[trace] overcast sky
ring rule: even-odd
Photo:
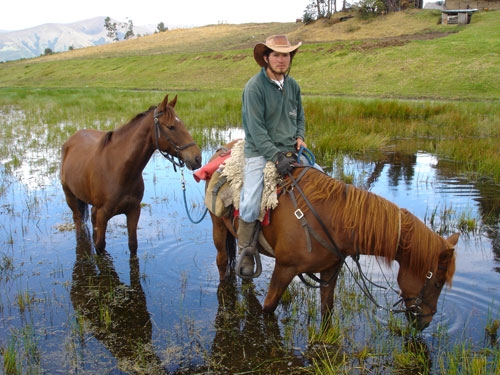
[[[69,0],[7,0],[2,3],[0,14],[0,30],[20,30],[48,23],[71,23],[95,17],[110,17],[124,23],[131,19],[136,26],[150,24],[155,26],[162,22],[168,27],[185,26],[200,26],[209,24],[228,23],[267,22],[294,22],[296,18],[302,17],[304,10],[311,0],[161,0],[85,0],[76,2]]]

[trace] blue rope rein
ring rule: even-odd
[[[301,162],[301,157],[304,156],[312,167],[315,163],[315,157],[313,153],[307,148],[303,146],[302,145],[299,149],[299,151],[297,157],[299,164],[303,164]]]
[[[200,219],[196,220],[193,219],[188,208],[186,193],[186,185],[183,170],[183,168],[180,169],[181,173],[181,184],[183,192],[184,204],[187,215],[190,221],[194,224],[199,224],[205,217],[208,211],[208,208],[205,208],[205,210]]]

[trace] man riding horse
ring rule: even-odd
[[[243,92],[242,101],[242,122],[245,135],[245,141],[244,152],[245,158],[243,184],[239,206],[238,248],[241,254],[244,249],[250,248],[239,262],[240,268],[237,272],[242,276],[251,277],[254,273],[254,256],[249,254],[257,254],[252,242],[256,230],[258,230],[257,221],[264,184],[263,171],[267,161],[275,162],[278,172],[282,175],[286,175],[293,169],[293,164],[297,162],[295,154],[302,147],[307,147],[304,141],[305,127],[305,118],[302,104],[300,86],[289,74],[293,58],[301,44],[291,45],[287,37],[283,35],[269,36],[264,43],[258,43],[254,48],[254,57],[261,70],[247,82]]]

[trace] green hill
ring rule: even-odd
[[[292,41],[302,40],[304,44],[295,58],[292,74],[300,83],[305,95],[336,95],[404,98],[481,99],[497,100],[499,91],[498,73],[500,46],[500,12],[483,12],[475,13],[469,26],[439,25],[440,11],[412,10],[365,20],[355,17],[344,22],[339,21],[340,15],[308,25],[297,23],[284,23],[229,25],[218,25],[187,29],[178,29],[103,46],[75,50],[34,59],[8,62],[0,65],[0,87],[88,87],[172,90],[241,90],[246,80],[258,70],[251,53],[254,44],[275,33],[286,33]]]

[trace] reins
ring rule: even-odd
[[[326,281],[319,278],[310,272],[306,275],[320,285],[318,286],[313,285],[304,279],[303,273],[298,275],[301,281],[310,287],[317,288],[327,285],[335,278],[343,265],[345,265],[355,281],[368,299],[378,308],[393,313],[409,313],[416,317],[422,317],[420,304],[425,303],[423,300],[423,292],[433,274],[429,271],[426,276],[426,280],[420,292],[419,296],[399,299],[393,306],[393,308],[387,308],[379,304],[371,292],[367,284],[371,284],[382,289],[387,289],[386,287],[376,284],[369,279],[363,271],[359,261],[360,254],[358,249],[358,252],[355,256],[351,256],[358,269],[360,282],[355,276],[352,270],[346,263],[346,256],[339,250],[337,245],[321,218],[312,205],[301,188],[298,183],[309,169],[313,167],[307,166],[299,166],[303,169],[296,180],[290,172],[288,176],[292,182],[288,192],[295,208],[294,215],[300,222],[305,232],[308,251],[311,251],[311,246],[309,233],[325,248],[332,252],[341,259],[342,264],[338,272],[333,275],[330,280]],[[323,239],[316,231],[309,226],[303,212],[298,207],[297,202],[293,190],[297,190],[326,235],[327,240]],[[415,300],[414,304],[408,308],[400,309],[394,309],[394,307],[411,299]],[[398,244],[401,234],[401,229],[398,230]]]

